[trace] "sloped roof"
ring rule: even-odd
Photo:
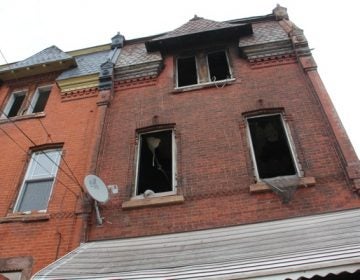
[[[290,39],[288,35],[285,31],[280,25],[277,21],[268,21],[266,22],[253,23],[253,34],[244,37],[239,40],[239,47],[241,47],[258,44],[263,44],[273,42],[284,41],[289,41]]]
[[[233,38],[239,38],[240,36],[247,35],[252,33],[251,24],[248,23],[232,24],[225,22],[219,22],[195,16],[195,17],[180,27],[161,36],[146,42],[146,47],[148,51],[153,51],[173,48],[180,44],[181,48],[190,44],[211,42],[216,36],[217,41],[222,40],[227,40]]]
[[[57,79],[58,80],[62,80],[70,78],[99,73],[101,64],[105,62],[109,56],[111,50],[106,50],[108,51],[104,51],[93,53],[78,56],[75,58],[77,65],[77,67],[68,70],[63,72]]]
[[[51,46],[35,54],[24,60],[15,63],[10,65],[11,70],[35,65],[43,64],[51,62],[60,61],[71,59],[73,57],[67,54],[57,47],[55,46]]]
[[[360,209],[332,213],[238,226],[190,232],[144,237],[92,242],[83,244],[75,250],[34,275],[33,279],[157,279],[267,279],[295,279],[317,275],[337,274],[343,271],[353,272],[359,269],[360,257]]]
[[[125,67],[140,64],[158,61],[162,61],[162,57],[159,52],[147,53],[145,46],[143,42],[140,43],[125,45],[122,49],[117,61],[115,67]]]
[[[195,16],[194,18],[190,20],[186,23],[178,28],[174,30],[169,32],[164,35],[157,38],[153,39],[153,41],[159,40],[176,37],[208,31],[212,31],[222,29],[232,28],[233,27],[237,25],[227,23],[225,22],[219,22]]]

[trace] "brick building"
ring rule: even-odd
[[[96,157],[96,136],[99,132],[102,108],[103,104],[98,92],[100,65],[112,56],[111,44],[67,53],[54,46],[48,48],[22,61],[2,66],[0,70],[1,85],[0,90],[1,113],[0,120],[0,144],[2,148],[0,167],[2,178],[1,182],[0,209],[0,273],[11,279],[29,279],[32,274],[77,247],[84,238],[84,228],[87,223],[87,216],[82,207],[84,196],[82,185],[83,177],[89,173],[93,173],[92,158]]]
[[[35,274],[33,279],[352,279],[359,277],[360,250],[359,198],[360,178],[359,162],[319,76],[303,31],[290,21],[285,8],[277,6],[270,15],[221,22],[195,17],[177,29],[160,35],[126,41],[120,33],[114,37],[111,50],[103,50],[107,55],[91,78],[78,80],[74,73],[81,73],[79,53],[73,53],[79,65],[57,76],[55,95],[58,99],[57,109],[70,119],[56,140],[65,146],[76,133],[63,133],[68,129],[76,131],[82,129],[90,111],[95,114],[83,140],[93,137],[92,141],[71,141],[72,151],[87,150],[73,157],[85,157],[78,165],[76,174],[80,181],[88,173],[97,174],[108,186],[110,199],[92,208],[93,201],[84,195],[77,200],[64,197],[77,230],[70,234],[73,242],[53,258],[71,252]],[[47,223],[60,224],[54,209],[61,209],[55,190],[47,212],[40,214],[49,216],[46,222],[33,224],[40,229]],[[76,99],[90,90],[78,90],[91,79],[95,98]],[[85,64],[100,53],[93,51],[80,61]],[[46,127],[57,127],[60,117],[49,119]],[[75,119],[67,115],[75,109],[85,111]],[[64,188],[56,185],[60,202]],[[5,224],[24,228],[24,224],[17,222]],[[57,244],[46,243],[48,253]],[[16,203],[3,211],[19,207]],[[1,89],[7,93],[6,81]],[[67,179],[59,172],[58,179]],[[44,261],[33,269],[34,274]],[[74,190],[81,192],[70,180]],[[84,243],[74,249],[79,241]]]

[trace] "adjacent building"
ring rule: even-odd
[[[2,147],[6,147],[0,170],[6,170],[0,230],[5,237],[0,245],[0,273],[20,273],[24,279],[35,273],[31,279],[336,279],[354,279],[359,277],[360,251],[359,193],[360,183],[360,164],[323,85],[303,31],[290,21],[285,7],[277,6],[270,15],[220,22],[196,16],[175,30],[145,38],[126,40],[120,33],[113,37],[111,44],[68,53],[52,47],[22,62],[5,66],[0,71],[3,121],[0,125]],[[84,191],[83,177],[88,174],[97,175],[106,185],[107,202],[99,202]],[[57,52],[56,59],[34,65],[33,61],[44,59],[46,52]],[[16,258],[27,264],[25,268],[15,266]]]

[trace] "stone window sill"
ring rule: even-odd
[[[232,78],[228,79],[215,82],[210,82],[202,83],[186,86],[180,87],[176,87],[173,92],[174,94],[191,91],[200,89],[204,88],[215,87],[221,88],[231,84],[236,80],[235,78]]]
[[[184,202],[184,197],[181,195],[173,195],[169,196],[155,197],[151,197],[140,199],[135,199],[127,201],[122,204],[122,207],[124,210],[129,209],[141,208],[146,207],[150,207],[167,205],[180,204]]]
[[[20,222],[33,222],[49,220],[50,218],[50,214],[42,213],[20,214],[22,213],[13,213],[9,214],[5,217],[0,218],[0,225],[1,223]]]
[[[1,118],[0,120],[0,124],[2,123],[6,123],[12,121],[17,121],[29,119],[36,118],[41,118],[46,116],[44,112],[38,112],[40,113],[35,113],[27,114],[20,116],[16,116],[8,118],[10,119],[5,118]]]
[[[271,190],[269,186],[268,186],[263,182],[258,182],[254,184],[251,184],[250,187],[250,193],[255,193],[269,191]],[[314,177],[302,177],[301,179],[300,177],[300,182],[299,187],[307,186],[307,187],[315,185],[316,181]]]

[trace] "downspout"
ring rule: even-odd
[[[92,174],[97,175],[99,171],[99,163],[102,144],[104,140],[105,126],[108,110],[107,110],[111,102],[113,96],[114,86],[114,66],[119,56],[125,40],[124,36],[119,33],[112,38],[111,51],[106,61],[100,66],[99,81],[99,99],[96,104],[98,109],[97,111],[98,115],[96,126],[94,130],[94,138],[91,150],[90,166],[87,174]],[[82,201],[82,209],[84,209],[83,224],[80,243],[87,242],[89,217],[90,218],[93,207],[91,207],[93,202],[91,198],[85,194],[85,195]]]

